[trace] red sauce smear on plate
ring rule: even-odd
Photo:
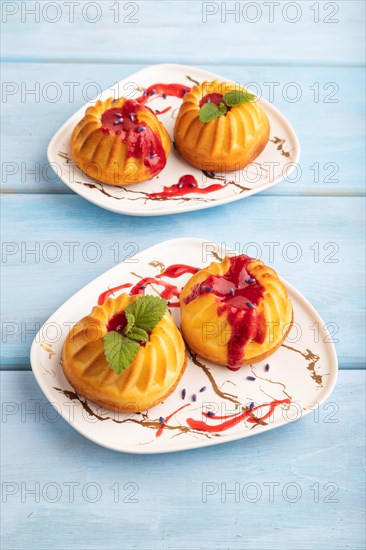
[[[157,116],[164,114],[170,110],[171,110],[171,108],[173,107],[169,106],[164,109],[160,111],[155,109],[154,112]]]
[[[163,287],[165,289],[160,293],[160,297],[168,301],[168,307],[178,307],[180,302],[170,302],[171,298],[175,297],[179,298],[180,292],[176,286],[161,280],[154,277],[147,277],[142,279],[131,289],[130,294],[133,295],[144,295],[145,293],[146,286],[151,284],[155,284]]]
[[[191,175],[185,175],[180,177],[179,182],[170,186],[164,186],[163,191],[159,192],[151,193],[146,194],[147,199],[159,199],[163,200],[167,198],[174,197],[179,197],[194,193],[197,194],[206,194],[221,190],[227,186],[229,182],[222,184],[213,184],[206,187],[199,187],[196,179]]]
[[[170,96],[174,97],[183,98],[185,94],[189,92],[191,88],[187,86],[181,84],[173,83],[169,84],[157,83],[158,84],[153,84],[146,89],[143,95],[137,98],[136,101],[143,104],[147,103],[152,97],[156,95],[165,96]]]
[[[107,290],[101,294],[100,295],[98,299],[98,305],[103,305],[109,296],[114,293],[121,289],[126,288],[132,287],[132,284],[128,283],[115,287]]]
[[[131,100],[126,100],[122,108],[112,108],[104,112],[101,117],[102,131],[105,133],[120,136],[122,140],[127,146],[127,158],[133,157],[139,159],[143,159],[144,165],[148,167],[152,176],[160,172],[165,166],[167,158],[160,138],[144,121],[138,121],[138,112],[146,108],[137,101]]]
[[[200,270],[200,268],[195,267],[183,264],[174,264],[166,268],[162,273],[157,276],[159,278],[164,277],[173,278],[177,278],[187,273],[194,274]]]
[[[211,433],[222,432],[235,426],[239,423],[245,420],[250,423],[256,424],[267,419],[271,416],[278,405],[291,403],[291,399],[286,399],[282,400],[276,400],[270,403],[266,403],[253,408],[252,410],[246,410],[240,413],[233,415],[229,415],[225,417],[219,416],[215,416],[209,417],[213,420],[221,420],[227,418],[224,422],[216,425],[208,424],[204,421],[196,420],[192,418],[187,418],[187,424],[193,429]],[[255,416],[253,413],[263,407],[270,407],[267,413],[260,417]],[[207,413],[202,413],[207,417]]]
[[[175,297],[179,298],[180,293],[178,287],[160,279],[163,277],[177,278],[186,273],[190,273],[193,274],[200,270],[198,268],[183,264],[175,264],[166,268],[164,272],[154,277],[147,277],[142,279],[133,286],[130,282],[107,290],[101,294],[98,299],[98,305],[103,305],[109,296],[119,290],[132,287],[130,291],[130,295],[144,295],[146,287],[151,284],[156,284],[165,288],[160,294],[162,298],[167,300],[169,307],[178,307],[180,306],[179,302],[170,302],[171,298]]]
[[[190,91],[190,87],[179,84],[174,83],[170,84],[157,83],[150,86],[145,90],[143,95],[135,100],[142,104],[146,104],[153,99],[159,97],[163,97],[165,100],[167,96],[174,97],[183,98],[186,93]],[[161,110],[155,110],[154,113],[158,116],[164,114],[169,111],[173,107],[169,106]]]
[[[167,422],[177,413],[191,404],[189,403],[182,406],[176,410],[168,416],[164,418],[165,424],[163,422],[159,428],[156,433],[156,437],[160,437],[161,435],[162,434]]]
[[[209,293],[214,294],[218,300],[218,314],[221,315],[225,313],[231,328],[231,334],[228,344],[228,363],[230,367],[240,367],[243,361],[245,345],[251,340],[260,344],[264,342],[265,336],[265,317],[258,312],[257,307],[263,296],[264,289],[248,271],[248,265],[253,259],[245,255],[229,258],[230,264],[228,272],[223,276],[211,275],[207,279],[193,287],[190,295],[185,300],[186,305],[200,296]]]

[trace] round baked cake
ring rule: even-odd
[[[99,101],[94,105],[87,108],[85,115],[73,130],[70,144],[72,157],[81,170],[97,181],[117,186],[125,186],[151,179],[155,176],[165,167],[171,144],[169,136],[165,128],[152,111],[146,106],[136,101],[122,98],[115,100],[111,97],[105,101]]]
[[[268,142],[270,127],[267,116],[256,98],[246,90],[233,83],[214,81],[195,86],[184,96],[175,125],[174,136],[175,145],[179,153],[192,165],[203,170],[221,172],[239,170],[254,161],[263,150]],[[215,117],[215,106],[217,117],[209,121],[210,115],[203,123],[201,114],[207,103],[210,103]]]
[[[129,305],[140,297],[121,294],[116,299],[108,298],[103,305],[94,307],[90,314],[83,318],[71,329],[64,343],[62,354],[62,365],[65,376],[72,387],[80,394],[106,408],[118,411],[143,411],[162,401],[172,393],[179,381],[186,367],[186,355],[184,341],[171,315],[166,311],[156,326],[152,329],[146,342],[142,343],[135,358],[128,367],[119,374],[112,369],[106,358],[104,340],[105,335],[109,332],[122,332],[127,323],[125,311]]]
[[[220,263],[215,262],[195,274],[184,287],[180,295],[181,317],[181,330],[189,348],[204,358],[216,363],[234,368],[263,360],[276,351],[285,339],[292,326],[293,318],[292,306],[286,289],[275,271],[259,260],[243,255],[232,257],[227,257]]]

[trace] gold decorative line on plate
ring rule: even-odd
[[[310,371],[311,377],[319,387],[323,387],[323,376],[325,375],[320,375],[315,369],[316,365],[320,358],[318,355],[314,354],[311,350],[306,348],[306,353],[293,347],[282,344],[282,346],[303,356],[308,363],[307,369]]]
[[[156,267],[160,269],[160,273],[163,273],[165,270],[166,269],[165,264],[157,260],[155,260],[150,262],[147,264],[153,267]]]
[[[65,152],[59,151],[58,154],[59,156],[65,160],[66,160],[67,165],[68,164],[72,162],[72,158]]]
[[[40,345],[41,348],[45,350],[48,354],[49,359],[52,359],[53,355],[55,355],[55,353],[52,348],[52,345],[45,342],[42,342]]]
[[[287,389],[284,383],[279,381],[275,381],[269,378],[265,378],[258,375],[255,371],[252,365],[250,365],[250,368],[253,375],[260,380],[262,380],[270,383],[276,385],[280,385],[282,388],[283,393],[292,401],[292,396],[287,393]]]
[[[60,388],[54,387],[55,390],[61,393],[71,401],[78,401],[86,412],[91,416],[101,421],[110,420],[118,424],[133,423],[145,428],[152,429],[156,431],[162,427],[162,422],[158,419],[151,419],[148,414],[148,411],[144,413],[137,412],[132,414],[137,415],[141,415],[141,419],[131,417],[120,420],[114,418],[110,416],[102,416],[93,411],[86,398],[83,400],[75,391],[69,390],[64,390]],[[220,436],[220,434],[216,434],[206,433],[193,429],[188,426],[180,425],[172,425],[168,424],[164,426],[164,430],[179,432],[174,434],[174,436],[188,433],[207,437],[208,438],[215,436]]]
[[[198,359],[196,353],[192,352],[188,346],[186,346],[189,355],[194,364],[202,369],[204,373],[205,373],[211,384],[212,388],[216,395],[237,405],[241,405],[238,399],[238,397],[232,394],[221,391],[216,382],[213,376],[209,367]]]
[[[232,185],[240,189],[239,195],[245,191],[249,191],[252,189],[251,188],[243,186],[233,180],[229,181],[227,181],[225,176],[218,175],[214,172],[209,171],[205,170],[202,170],[202,172],[206,177],[210,179],[222,181],[224,186],[228,185]]]
[[[95,181],[95,183],[77,180],[74,182],[90,189],[95,189],[109,198],[117,200],[125,200],[136,201],[140,200],[158,202],[173,201],[181,203],[194,201],[206,203],[211,202],[215,202],[221,199],[214,198],[192,197],[183,196],[173,197],[151,197],[149,193],[142,191],[133,190],[125,186],[116,186],[105,184]],[[105,190],[105,185],[111,187],[115,187],[119,190],[123,190],[127,194],[139,195],[132,198],[130,197],[114,195]],[[251,188],[243,186],[233,181],[226,182],[225,178],[213,178],[216,179],[222,179],[225,184],[234,186],[239,189],[240,189],[239,194],[251,190]],[[70,156],[64,152],[58,152],[58,155],[65,160],[66,160],[67,164],[73,162]]]
[[[47,375],[51,375],[51,376],[55,377],[56,375],[55,371],[52,369],[48,369],[42,365],[44,372],[43,374]]]
[[[286,158],[290,158],[290,151],[285,151],[283,148],[284,144],[286,143],[286,139],[281,138],[274,136],[273,139],[269,139],[270,142],[275,144],[276,146],[277,144],[277,149],[280,153],[282,157],[283,156]]]
[[[189,81],[198,86],[200,85],[199,81],[198,81],[194,79],[190,76],[189,75],[185,75],[185,76]]]
[[[222,262],[224,258],[222,258],[214,251],[210,251],[210,253],[214,258],[220,262]]]
[[[182,196],[174,197],[160,197],[156,198],[150,197],[150,193],[134,190],[124,186],[116,186],[94,182],[96,183],[91,183],[80,181],[75,181],[76,184],[82,185],[90,189],[95,189],[99,191],[106,196],[117,200],[121,200],[136,201],[140,200],[156,202],[163,202],[167,201],[180,202],[180,203],[193,201],[206,203],[219,201],[215,198],[191,197]],[[108,185],[108,187],[117,187],[118,190],[123,190],[127,194],[132,194],[139,195],[132,198],[130,197],[113,195],[105,190],[105,185]]]

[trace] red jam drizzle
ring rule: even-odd
[[[209,413],[204,411],[203,413],[202,411],[202,416],[215,420],[225,420],[236,417],[240,414],[242,414],[241,412],[239,413],[237,412],[235,413],[222,416],[214,414],[214,415],[209,414]]]
[[[157,276],[159,278],[163,277],[174,278],[178,278],[184,274],[188,273],[193,274],[194,274],[200,270],[200,268],[195,267],[183,264],[174,264],[165,269],[166,270]]]
[[[189,87],[174,83],[168,84],[157,83],[150,86],[144,91],[144,94],[136,99],[139,103],[147,105],[146,104],[155,98],[162,97],[165,99],[169,96],[174,97],[183,98],[186,93],[190,91]],[[154,113],[158,116],[164,114],[169,111],[173,107],[169,106],[161,110],[155,110]]]
[[[178,183],[171,186],[164,186],[163,191],[159,192],[145,194],[148,199],[159,199],[163,200],[167,198],[174,197],[179,197],[184,196],[191,193],[200,194],[206,194],[223,189],[228,185],[228,183],[220,184],[213,184],[209,186],[204,188],[200,188],[196,179],[191,175],[185,175],[180,178]]]
[[[173,107],[169,106],[164,109],[160,111],[161,110],[154,110],[154,113],[158,116],[164,114],[170,110],[171,110],[171,108]]]
[[[143,121],[138,121],[138,111],[146,108],[137,101],[131,100],[126,100],[122,108],[112,108],[104,112],[101,117],[102,129],[104,133],[121,136],[122,141],[127,145],[127,158],[133,157],[139,159],[143,159],[144,165],[148,167],[152,176],[160,172],[164,167],[166,163],[166,157],[160,137]]]
[[[190,405],[190,403],[189,403],[182,406],[178,409],[176,410],[164,419],[165,423],[165,425],[163,422],[156,433],[156,437],[160,437],[164,430],[166,426],[166,423],[176,414],[182,410]]]
[[[162,298],[167,300],[169,307],[180,307],[180,302],[171,302],[170,299],[174,297],[179,298],[180,294],[178,287],[160,279],[163,277],[177,278],[186,273],[190,273],[193,274],[200,270],[198,268],[183,264],[175,264],[166,268],[164,272],[156,276],[156,278],[152,277],[148,277],[141,279],[134,287],[130,282],[107,290],[101,294],[98,299],[98,305],[103,305],[109,296],[122,289],[133,287],[130,291],[130,295],[144,295],[146,287],[151,284],[159,285],[164,287],[164,290],[159,294]]]
[[[223,96],[222,94],[218,93],[211,93],[206,95],[200,100],[199,107],[201,108],[204,104],[208,103],[212,103],[216,105],[217,107],[221,104],[219,103],[224,103]]]
[[[187,423],[190,428],[201,431],[213,433],[222,432],[235,426],[245,420],[250,423],[255,424],[262,422],[267,419],[273,414],[276,407],[283,404],[290,404],[292,400],[288,399],[276,400],[270,403],[266,403],[253,408],[251,411],[249,409],[237,414],[225,416],[210,416],[210,420],[220,420],[227,419],[223,422],[215,425],[191,418],[187,418]],[[268,407],[268,411],[262,416],[257,416],[253,414],[256,411],[264,407]],[[208,417],[208,413],[203,413],[204,416]]]
[[[218,315],[226,313],[228,321],[231,327],[231,334],[228,344],[228,363],[230,367],[241,367],[244,356],[244,348],[248,341],[252,340],[260,344],[264,342],[265,336],[265,321],[264,316],[258,313],[257,307],[263,296],[263,288],[251,275],[247,268],[252,259],[245,255],[229,258],[230,264],[228,272],[222,276],[211,275],[203,282],[195,285],[192,289],[191,293],[185,300],[186,305],[203,294],[211,293],[217,296],[219,302]]]
[[[160,297],[168,301],[172,298],[175,297],[179,298],[180,293],[177,287],[154,277],[147,277],[140,280],[130,291],[130,295],[144,295],[145,291],[147,285],[154,284],[164,287],[164,290],[160,293]]]
[[[114,293],[121,289],[128,288],[132,286],[132,284],[128,283],[115,287],[107,290],[101,294],[100,295],[98,299],[98,305],[103,305],[109,296]]]
[[[187,86],[180,84],[174,83],[168,84],[158,83],[150,86],[146,89],[143,95],[139,97],[136,101],[144,104],[148,102],[151,98],[157,95],[163,96],[170,96],[174,97],[183,98],[185,94],[189,92],[191,88]]]

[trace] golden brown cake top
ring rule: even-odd
[[[183,102],[179,111],[174,131],[175,144],[178,151],[189,163],[198,168],[210,171],[231,171],[238,170],[249,164],[262,152],[268,141],[270,129],[268,119],[260,103],[256,97],[236,83],[213,81],[194,86],[183,98]]]
[[[135,410],[142,410],[152,405],[171,391],[179,378],[185,363],[185,352],[184,343],[180,333],[168,311],[149,333],[148,341],[140,343],[139,351],[128,367],[118,374],[107,361],[104,340],[105,336],[114,332],[122,334],[127,324],[125,312],[128,305],[140,299],[140,297],[121,294],[116,299],[108,298],[103,305],[95,306],[89,315],[80,320],[69,333],[63,348],[63,370],[70,384],[81,394],[109,408],[120,410],[128,410],[128,406],[133,406]]]

